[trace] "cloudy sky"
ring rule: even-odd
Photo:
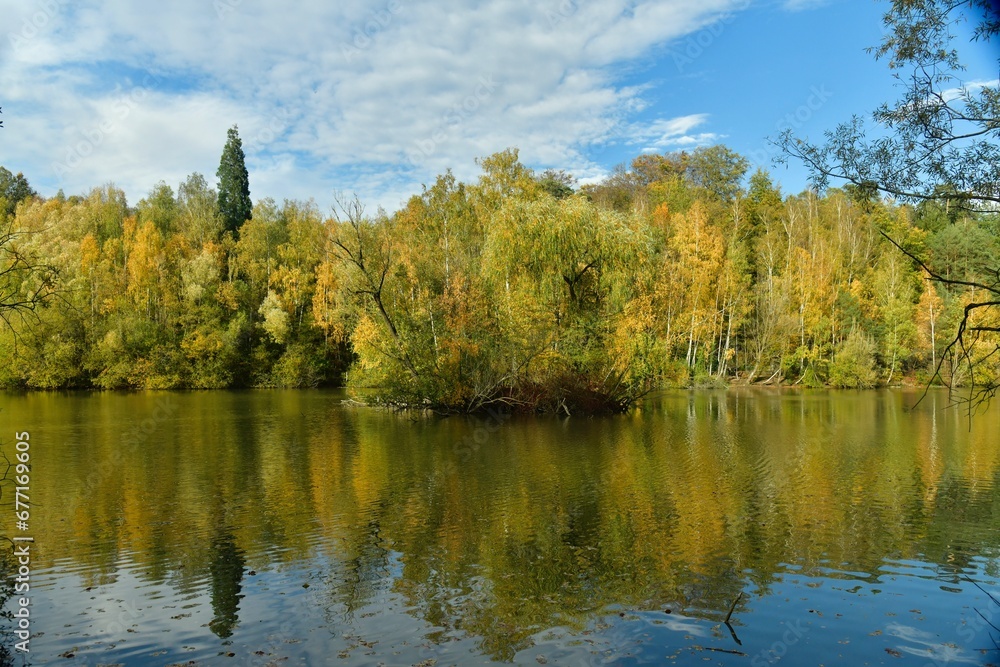
[[[228,126],[238,124],[247,155],[252,197],[314,199],[325,208],[337,192],[355,192],[371,205],[393,210],[447,167],[466,180],[479,174],[474,160],[511,146],[519,148],[522,161],[535,169],[562,168],[588,183],[643,151],[665,152],[721,142],[768,167],[773,153],[766,140],[788,126],[810,138],[893,97],[889,74],[863,50],[880,41],[883,2],[858,0],[389,0],[278,3],[259,0],[175,0],[164,4],[121,0],[0,0],[7,33],[0,42],[0,165],[24,173],[42,195],[83,193],[95,186],[114,181],[134,203],[161,179],[174,187],[191,172],[202,172],[213,184]],[[785,191],[799,191],[807,182],[801,167],[771,168]],[[996,74],[972,70],[969,78]]]

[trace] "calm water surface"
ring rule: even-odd
[[[32,632],[30,665],[446,665],[517,664],[926,665],[1000,662],[977,608],[1000,626],[1000,611],[971,581],[996,593],[1000,576],[1000,404],[970,422],[935,393],[911,411],[918,394],[905,392],[779,393],[734,390],[725,393],[665,394],[630,415],[612,418],[415,418],[344,406],[338,391],[0,395],[0,444],[10,457],[14,430],[31,432]],[[736,598],[729,627],[722,622]]]

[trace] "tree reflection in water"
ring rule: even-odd
[[[225,639],[231,636],[239,621],[238,613],[240,600],[244,597],[241,593],[243,576],[246,563],[243,550],[238,547],[232,533],[227,529],[223,529],[212,541],[212,554],[209,570],[211,578],[211,601],[214,617],[209,624],[211,631],[219,637]]]

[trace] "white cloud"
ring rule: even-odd
[[[1000,79],[995,79],[991,80],[974,80],[966,83],[961,87],[952,88],[942,91],[941,96],[946,103],[963,97],[968,94],[974,95],[984,88],[997,88],[1000,84]]]
[[[238,122],[247,149],[253,195],[326,199],[333,190],[356,191],[373,203],[393,208],[449,166],[461,179],[475,176],[474,158],[516,145],[528,165],[567,167],[585,179],[604,172],[586,157],[587,147],[620,137],[657,149],[709,142],[717,135],[692,130],[708,122],[702,113],[636,127],[628,118],[645,106],[641,87],[620,85],[613,73],[617,67],[747,4],[744,0],[616,0],[585,4],[576,0],[474,2],[470,0],[394,0],[302,3],[293,7],[259,0],[178,0],[172,3],[137,3],[124,0],[35,0],[20,4],[0,0],[0,12],[13,18],[15,36],[41,12],[47,15],[32,35],[0,45],[5,131],[2,161],[26,173],[38,189],[78,192],[112,179],[135,201],[161,178],[174,185],[188,173],[200,170],[212,182],[228,126]],[[140,91],[124,114],[120,98]],[[79,161],[73,168],[60,168],[75,152]],[[93,148],[80,155],[89,135]]]
[[[691,132],[696,128],[706,123],[708,119],[708,114],[692,114],[670,119],[658,119],[648,124],[633,124],[630,130],[628,143],[632,145],[643,145],[642,152],[659,152],[682,148],[688,148],[717,142],[723,136],[718,134],[709,132]]]

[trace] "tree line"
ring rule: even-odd
[[[857,387],[929,382],[965,384],[1000,373],[995,357],[970,367],[947,343],[1000,257],[1000,220],[996,213],[949,206],[947,200],[898,205],[854,186],[785,196],[763,169],[748,175],[748,160],[722,145],[678,153],[641,155],[600,183],[580,187],[564,172],[535,173],[520,162],[515,148],[481,159],[479,180],[464,184],[445,172],[393,214],[367,212],[359,200],[343,199],[325,216],[314,202],[260,200],[250,209],[246,177],[224,178],[224,152],[218,192],[198,173],[174,188],[161,182],[133,207],[113,184],[80,196],[38,197],[21,174],[0,173],[0,215],[19,257],[45,264],[51,273],[24,272],[7,275],[6,290],[27,299],[47,284],[55,294],[0,334],[0,385],[10,388],[209,388],[341,384],[356,387],[366,401],[471,412],[492,406],[568,413],[621,410],[652,389],[667,386],[722,386],[731,382]],[[996,313],[984,310],[978,338],[965,341],[967,353],[996,349]],[[884,233],[926,264],[922,268],[887,241]],[[927,269],[953,281],[928,281]],[[242,150],[229,164],[242,169]]]

